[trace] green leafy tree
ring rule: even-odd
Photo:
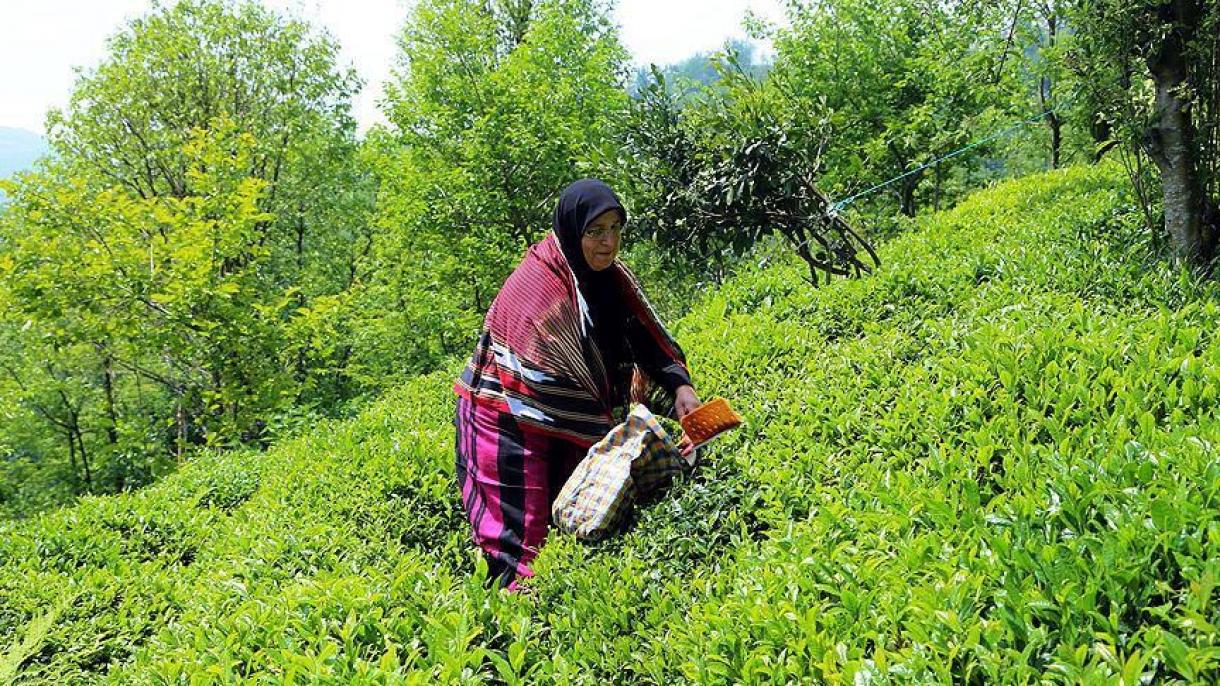
[[[8,431],[10,449],[35,461],[65,452],[77,491],[106,491],[145,483],[195,444],[227,445],[266,441],[280,414],[296,404],[328,405],[355,392],[356,384],[344,368],[349,351],[323,335],[336,325],[313,314],[333,311],[357,280],[357,264],[370,247],[373,186],[359,156],[348,99],[358,83],[352,71],[336,66],[336,43],[303,24],[246,1],[184,0],[130,22],[108,41],[109,53],[96,68],[80,73],[67,108],[49,116],[49,136],[57,158],[10,186],[0,257],[6,312],[0,319],[5,400],[42,423],[46,437]]]
[[[654,69],[653,81],[640,93],[627,139],[629,151],[639,166],[636,175],[645,189],[639,221],[661,249],[713,265],[713,276],[720,278],[732,262],[765,236],[778,235],[808,265],[810,282],[816,285],[823,276],[858,274],[871,268],[859,256],[878,264],[870,246],[835,211],[817,185],[824,171],[823,155],[829,140],[827,118],[817,118],[806,103],[793,98],[787,85],[775,77],[760,82],[731,51],[715,60],[720,74],[714,87],[704,87],[697,97],[687,97],[667,87],[664,73]]]
[[[289,299],[269,293],[264,275],[271,251],[257,242],[260,228],[271,216],[258,207],[268,185],[260,179],[238,177],[233,170],[249,164],[252,137],[229,130],[228,135],[210,136],[201,132],[185,148],[190,157],[185,175],[197,195],[139,198],[122,189],[92,186],[74,177],[34,176],[15,189],[13,206],[5,216],[7,242],[0,275],[8,304],[2,324],[10,342],[4,366],[21,399],[65,437],[71,462],[79,462],[85,491],[98,487],[89,455],[102,450],[110,461],[158,449],[146,439],[158,433],[158,415],[175,429],[167,439],[180,459],[190,442],[230,443],[281,401],[291,381],[275,355],[280,345],[280,313]],[[118,473],[104,486],[122,488],[127,478]]]
[[[1220,195],[1220,75],[1220,5],[1202,0],[1106,0],[1079,4],[1072,15],[1080,29],[1081,49],[1073,56],[1097,88],[1094,95],[1116,137],[1129,145],[1137,155],[1146,154],[1157,167],[1162,198],[1163,230],[1175,259],[1182,264],[1205,268],[1215,256],[1220,227],[1217,211]],[[1139,167],[1133,177],[1140,189]]]
[[[825,153],[828,190],[841,193],[906,174],[886,190],[895,194],[901,213],[912,217],[917,211],[917,192],[930,171],[920,166],[978,136],[971,124],[988,120],[989,110],[997,101],[992,75],[999,52],[991,14],[978,11],[970,4],[909,0],[889,3],[883,8],[863,0],[829,0],[791,6],[792,28],[780,31],[776,40],[778,54],[772,72],[791,86],[793,95],[828,111],[832,137]],[[947,171],[950,163],[942,163],[936,170]]]
[[[1036,142],[1046,147],[1036,155],[1051,168],[1057,168],[1075,159],[1089,159],[1096,162],[1117,143],[1112,137],[1113,123],[1105,114],[1102,94],[1118,78],[1111,73],[1098,73],[1100,63],[1091,56],[1095,46],[1083,35],[1077,21],[1078,3],[1070,0],[1009,0],[993,5],[994,22],[1006,26],[1005,40],[994,79],[1006,91],[1012,110],[1042,113],[1046,136]]]
[[[377,221],[382,229],[372,253],[359,316],[362,346],[355,359],[366,378],[394,378],[408,370],[429,366],[447,354],[464,349],[496,290],[528,245],[549,229],[554,200],[567,183],[582,176],[597,175],[614,184],[625,176],[616,145],[626,109],[625,54],[603,3],[572,0],[490,3],[467,0],[427,0],[416,5],[400,37],[401,55],[395,78],[387,85],[386,112],[392,126],[370,137],[370,149],[380,184]]]
[[[1029,3],[1029,13],[1021,25],[1021,45],[1031,46],[1025,51],[1031,56],[1025,61],[1029,73],[1028,80],[1036,84],[1037,108],[1043,113],[1048,135],[1048,161],[1051,169],[1060,168],[1064,149],[1063,130],[1067,104],[1063,93],[1069,85],[1062,55],[1070,46],[1064,44],[1072,35],[1064,30],[1065,3],[1054,0],[1040,0]]]
[[[368,214],[375,194],[370,178],[359,165],[349,98],[360,85],[353,68],[337,66],[338,44],[301,21],[280,16],[251,1],[187,0],[168,6],[155,5],[153,12],[134,21],[110,40],[108,58],[78,80],[67,108],[50,116],[50,139],[58,154],[87,174],[97,176],[140,197],[182,197],[196,193],[186,173],[189,168],[186,147],[195,130],[210,130],[223,120],[252,137],[248,168],[233,171],[269,184],[260,206],[273,216],[258,225],[256,243],[268,251],[269,286],[277,291],[293,290],[297,306],[305,309],[313,298],[341,293],[353,284],[357,262],[368,247],[371,231]],[[325,377],[311,376],[308,363],[320,351],[297,349],[293,365],[307,395],[343,395],[343,378],[331,376],[331,386],[317,389]]]

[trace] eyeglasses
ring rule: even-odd
[[[597,241],[601,241],[607,237],[612,235],[616,238],[621,236],[623,229],[622,225],[607,227],[599,227],[585,230],[583,236]]]

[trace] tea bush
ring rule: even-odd
[[[409,381],[352,421],[333,421],[269,451],[208,455],[138,494],[85,499],[72,508],[0,526],[0,674],[21,683],[210,683],[226,681],[356,683],[1082,683],[1213,682],[1219,679],[1220,429],[1214,410],[1220,385],[1217,290],[1167,267],[1142,245],[1120,171],[1104,166],[1038,175],[985,190],[883,246],[884,268],[872,277],[809,290],[797,260],[742,273],[696,303],[673,328],[687,349],[701,392],[729,397],[747,424],[704,450],[701,468],[640,509],[625,534],[594,546],[553,535],[538,559],[529,592],[510,596],[486,589],[452,482],[452,379],[459,366]]]

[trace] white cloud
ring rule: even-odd
[[[747,10],[776,25],[785,25],[786,21],[778,0],[619,0],[616,15],[621,27],[620,36],[625,46],[633,55],[638,66],[653,63],[661,65],[676,62],[695,53],[712,51],[721,48],[729,37],[745,37],[743,23]]]
[[[73,66],[95,64],[105,55],[105,40],[123,22],[144,12],[148,6],[147,0],[43,0],[36,2],[21,0],[0,0],[0,99],[0,125],[22,128],[41,133],[47,108],[65,106],[74,79]]]
[[[0,0],[0,114],[0,126],[12,126],[42,132],[46,109],[65,105],[74,79],[73,66],[92,67],[105,55],[105,40],[126,21],[150,9],[150,0]],[[784,21],[778,0],[619,0],[615,15],[622,27],[620,36],[638,64],[675,62],[693,53],[720,48],[727,38],[745,36],[741,25],[747,9],[775,23]],[[383,119],[376,105],[393,63],[396,48],[394,40],[407,15],[411,0],[262,0],[267,6],[293,13],[329,30],[342,46],[341,59],[354,65],[366,84],[353,103],[354,114],[362,130]]]

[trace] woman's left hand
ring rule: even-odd
[[[676,389],[674,407],[676,416],[680,419],[698,408],[701,404],[692,386],[688,385],[684,385]]]

